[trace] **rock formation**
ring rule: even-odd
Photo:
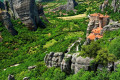
[[[71,54],[66,54],[68,53],[64,54],[61,52],[55,52],[57,53],[51,52],[51,53],[46,55],[44,60],[47,66],[50,67],[61,67],[61,70],[69,74],[72,73],[70,72],[76,73],[81,69],[90,70],[93,68],[90,68],[90,61],[94,60],[89,58],[88,57],[84,58],[80,56],[78,58],[79,53],[74,53],[73,55]]]
[[[44,21],[49,22],[44,13],[43,6],[41,3],[38,3],[37,7],[39,16],[41,16],[42,17]]]
[[[103,11],[104,11],[104,10],[108,5],[108,0],[105,0],[103,4],[101,5],[100,6],[100,10]]]
[[[97,69],[101,70],[105,67],[106,67],[108,71],[112,71],[116,70],[117,67],[120,63],[120,61],[109,63],[107,64],[109,65],[104,66],[101,64],[97,64],[91,63],[92,59],[93,61],[94,59],[88,57],[84,58],[80,56],[79,57],[79,53],[75,53],[71,54],[65,53],[65,54],[61,52],[55,52],[57,53],[52,52],[51,53],[46,55],[44,59],[45,62],[47,67],[60,67],[61,69],[61,71],[63,71],[67,73],[68,74],[73,73],[77,74],[75,73],[79,72],[80,69],[83,69],[89,71],[97,71]]]
[[[120,7],[119,9],[120,5],[120,0],[113,0],[111,5],[113,8],[114,12],[120,12]]]
[[[112,31],[120,29],[120,23],[116,23],[112,22],[114,23],[108,23],[110,24],[103,27],[105,28],[102,29],[100,34],[102,34],[107,31]]]
[[[120,4],[120,0],[112,0],[112,3],[109,3],[109,0],[105,0],[103,4],[101,5],[100,6],[100,10],[103,11],[104,11],[105,8],[109,5],[111,5],[108,7],[113,7],[111,8],[115,11],[113,12],[120,12],[120,7],[119,9]]]
[[[29,71],[36,68],[36,64],[35,66],[29,66],[28,69]]]
[[[9,74],[8,79],[9,80],[15,80],[14,75]]]
[[[0,4],[3,4],[1,5],[0,6],[0,22],[2,22],[8,31],[13,35],[17,35],[18,33],[17,32],[13,27],[12,22],[11,22],[9,13],[5,10],[4,5],[1,1]]]
[[[59,7],[52,10],[53,11],[64,10],[68,11],[73,10],[74,12],[74,8],[77,4],[78,3],[74,1],[76,0],[68,0],[66,5],[63,5]]]
[[[55,52],[57,53],[52,52],[51,53],[46,55],[44,59],[45,62],[48,67],[60,67],[61,65],[61,63],[64,57],[64,53],[60,52]]]
[[[35,0],[9,0],[10,7],[15,18],[20,18],[23,23],[31,30],[36,30],[37,28],[37,26],[45,26],[40,19],[39,16],[36,4],[35,5]]]
[[[105,15],[105,16],[99,13],[93,13],[95,14],[90,14],[89,17],[89,24],[88,25],[86,37],[88,37],[91,32],[93,29],[97,29],[98,27],[102,28],[106,25],[109,24],[109,20],[110,20],[108,15]]]

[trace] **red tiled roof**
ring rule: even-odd
[[[91,39],[89,40],[94,40],[95,38],[95,34],[94,33],[90,33],[90,34],[87,38]]]
[[[101,27],[96,28],[98,29],[93,29],[92,32],[95,33],[100,33],[102,29]]]

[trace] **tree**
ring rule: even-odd
[[[120,58],[120,43],[119,45],[120,41],[120,38],[116,38],[118,39],[113,40],[109,46],[109,51],[114,54],[117,58]]]

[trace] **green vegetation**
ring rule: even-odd
[[[44,59],[45,55],[49,53],[50,52],[66,52],[67,48],[75,41],[79,39],[81,36],[82,40],[82,45],[85,40],[86,31],[89,19],[85,18],[74,20],[65,20],[59,19],[56,17],[61,16],[66,16],[80,14],[86,13],[84,14],[90,14],[96,12],[100,12],[99,9],[99,4],[100,4],[105,0],[77,0],[80,2],[84,2],[74,8],[78,10],[76,14],[72,12],[68,12],[68,15],[59,15],[59,11],[55,13],[48,13],[49,9],[53,9],[59,6],[60,5],[66,4],[66,0],[62,0],[54,1],[51,0],[50,2],[44,2],[41,4],[45,5],[44,9],[46,17],[47,17],[50,22],[50,24],[46,23],[46,27],[45,29],[41,28],[38,28],[38,30],[34,32],[35,31],[29,31],[24,24],[22,24],[20,20],[12,20],[12,22],[15,28],[18,32],[19,34],[15,36],[11,36],[11,35],[5,28],[1,22],[0,25],[0,32],[2,32],[3,41],[1,42],[0,43],[0,80],[7,80],[7,76],[10,74],[14,75],[16,80],[21,80],[25,77],[29,77],[30,79],[31,80],[120,80],[120,67],[119,65],[117,70],[112,72],[108,72],[105,68],[101,71],[99,70],[95,72],[91,71],[85,71],[81,69],[78,73],[73,75],[73,74],[68,75],[60,70],[60,68],[56,68],[52,67],[53,68],[48,68],[45,66]],[[87,56],[96,59],[92,62],[99,63],[105,65],[109,62],[112,62],[117,60],[120,59],[120,46],[119,44],[120,40],[119,35],[120,37],[120,30],[115,31],[107,32],[106,32],[103,37],[103,38],[95,42],[93,42],[89,45],[85,46],[80,46],[80,49],[82,49],[81,54],[82,56],[87,57]],[[119,20],[120,18],[118,14],[118,13],[113,14],[110,9],[107,13],[110,14],[112,19],[114,19]],[[36,68],[30,71],[28,71],[28,66],[32,66],[34,65],[38,66]],[[20,64],[19,66],[13,67],[9,67],[15,64]],[[74,52],[74,46],[70,53]],[[65,11],[61,11],[62,13],[66,13]],[[76,45],[78,44],[77,42]],[[6,69],[5,71],[3,70]]]

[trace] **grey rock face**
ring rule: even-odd
[[[65,54],[65,56],[61,63],[61,70],[69,74],[71,73],[71,63],[72,55],[70,54]]]
[[[103,11],[104,11],[104,10],[108,5],[108,0],[105,0],[103,4],[101,5],[100,6],[100,10]]]
[[[76,0],[68,0],[66,5],[63,5],[59,7],[52,10],[52,11],[61,10],[67,10],[68,11],[73,10],[74,12],[74,8],[77,4],[78,3],[74,1]]]
[[[111,5],[112,5],[114,12],[120,12],[120,7],[119,9],[120,4],[120,0],[113,0]]]
[[[4,3],[0,1],[0,7],[3,11],[5,8]]]
[[[120,23],[113,23],[108,25],[107,25],[102,28],[104,29],[102,29],[100,34],[102,34],[107,31],[111,31],[120,29]]]
[[[55,53],[51,52],[51,53],[46,55],[44,60],[47,66],[50,67],[61,67],[61,70],[69,74],[72,72],[75,73],[77,73],[80,69],[91,70],[90,63],[90,61],[94,60],[89,58],[88,57],[84,58],[80,56],[78,58],[79,53],[75,53],[72,55],[73,54],[68,54],[66,53],[64,57],[64,54],[59,52]]]
[[[114,63],[114,70],[116,70],[117,69],[119,64],[120,64],[120,60],[118,60],[118,61]]]
[[[2,4],[2,6],[0,5],[0,9],[3,9],[3,10],[0,10],[0,22],[2,22],[5,25],[6,28],[12,35],[17,35],[18,34],[17,31],[14,29],[11,20],[10,20],[10,16],[9,13],[7,11],[5,11],[5,8],[3,8],[4,4],[0,1],[0,4]],[[4,11],[3,11],[4,10]]]
[[[2,15],[2,21],[8,31],[13,35],[17,35],[18,33],[13,27],[13,25],[10,19],[10,16],[8,12],[2,12],[1,17]]]
[[[36,30],[37,28],[37,26],[44,26],[44,25],[41,21],[39,17],[39,16],[36,4],[35,5],[35,0],[9,0],[9,3],[14,16],[17,18],[20,18],[23,23],[31,30]]]
[[[46,55],[44,59],[45,62],[48,67],[60,67],[61,65],[61,63],[64,57],[64,54],[61,52],[55,52],[57,53],[52,52],[51,53]]]
[[[9,80],[15,80],[14,75],[9,74],[8,79]]]
[[[49,22],[44,13],[43,6],[43,5],[39,3],[37,6],[39,16],[40,16],[45,20],[43,21]]]
[[[94,59],[87,58],[89,57],[84,58],[80,56],[78,58],[76,54],[73,58],[72,56],[72,63],[71,67],[72,71],[76,74],[80,69],[88,70],[92,70],[90,68],[90,62]]]
[[[120,5],[120,0],[112,0],[112,3],[110,4],[114,11],[115,12],[120,12],[120,7],[119,9]],[[100,6],[100,10],[103,11],[104,11],[104,10],[108,5],[108,3],[109,5],[108,0],[105,0],[103,4],[101,5]]]

